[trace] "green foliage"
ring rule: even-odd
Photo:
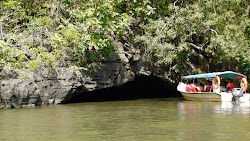
[[[143,43],[149,52],[150,59],[156,57],[159,64],[171,65],[169,66],[178,73],[182,65],[188,56],[192,55],[192,51],[197,51],[200,53],[207,54],[209,58],[214,58],[215,62],[220,63],[227,62],[228,60],[233,60],[237,65],[245,74],[249,73],[250,64],[249,36],[249,32],[246,31],[249,29],[249,19],[246,11],[247,7],[247,2],[244,0],[231,1],[217,0],[187,1],[177,1],[174,3],[167,5],[168,9],[165,17],[154,19],[148,19],[148,22],[140,26],[144,30],[144,34],[137,36],[135,42]]]
[[[0,2],[0,67],[9,66],[13,68],[24,68],[32,70],[38,69],[41,64],[45,64],[49,67],[53,67],[57,65],[56,61],[72,61],[79,67],[83,68],[91,63],[110,56],[112,52],[112,40],[123,40],[124,36],[134,40],[137,44],[141,44],[145,47],[147,59],[152,60],[160,65],[164,64],[170,66],[170,71],[183,72],[183,65],[194,52],[206,54],[208,58],[212,58],[214,63],[218,64],[231,60],[240,70],[246,74],[250,72],[250,51],[249,47],[250,39],[249,13],[247,11],[248,2],[245,0],[235,0],[231,1],[219,0],[156,0],[91,0],[87,1],[79,0],[5,0]],[[137,33],[138,27],[141,32]]]
[[[41,63],[37,60],[33,60],[29,62],[29,69],[31,70],[35,70],[39,68],[39,63]]]
[[[121,12],[117,5],[124,1],[110,0],[101,1],[97,0],[84,1],[78,0],[66,0],[62,1],[54,0],[47,1],[29,0],[7,0],[5,1],[0,1],[0,40],[1,45],[0,68],[7,65],[13,68],[22,68],[37,69],[41,63],[45,63],[46,65],[51,67],[56,66],[56,62],[59,60],[64,61],[65,58],[69,58],[79,66],[83,66],[88,64],[88,62],[98,61],[101,58],[111,56],[112,47],[110,38],[118,35],[120,38],[130,26],[129,14]]]

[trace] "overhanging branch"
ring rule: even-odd
[[[187,44],[200,51],[203,51],[203,47],[200,47],[192,43],[187,43]]]

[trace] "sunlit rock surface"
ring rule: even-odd
[[[164,77],[166,71],[165,68],[157,67],[153,66],[152,62],[144,60],[144,59],[141,55],[141,50],[131,47],[123,47],[127,45],[124,45],[118,42],[114,44],[114,49],[112,57],[107,58],[103,59],[99,62],[92,65],[94,69],[85,71],[87,70],[72,69],[67,65],[63,65],[63,63],[57,67],[52,69],[50,68],[42,67],[38,70],[30,72],[31,71],[12,70],[6,67],[1,72],[1,108],[17,108],[27,106],[36,106],[61,103],[70,100],[75,94],[79,94],[83,95],[88,92],[117,86],[121,86],[127,82],[134,80],[135,76],[144,75],[148,76],[151,75],[155,76],[167,81]]]

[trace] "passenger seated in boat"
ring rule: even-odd
[[[203,92],[204,89],[201,83],[198,83],[197,87],[198,91],[199,92]]]
[[[226,87],[228,90],[228,91],[232,92],[232,89],[237,87],[235,83],[230,79],[228,79],[228,83]]]
[[[187,82],[187,84],[185,90],[187,92],[191,92],[191,83]]]
[[[197,85],[197,80],[195,79],[191,85],[191,92],[198,92]]]
[[[204,91],[206,92],[210,92],[212,86],[210,82],[206,81],[206,83],[204,87]]]
[[[227,92],[226,83],[225,81],[221,81],[220,91],[223,92]]]

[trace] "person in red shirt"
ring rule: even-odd
[[[189,82],[186,86],[185,91],[187,92],[191,92],[191,87],[190,89],[191,85],[190,87],[191,84]]]
[[[191,85],[191,91],[194,92],[198,92],[197,85],[197,80],[195,79]]]
[[[191,82],[190,84],[189,80],[187,80],[187,84],[185,90],[187,92],[191,92]]]
[[[237,87],[235,83],[231,81],[233,80],[229,79],[228,82],[227,86],[225,87],[229,90],[227,91],[231,91],[232,93],[232,89]]]
[[[212,86],[210,82],[206,81],[206,83],[204,87],[204,91],[206,92],[210,92]]]

